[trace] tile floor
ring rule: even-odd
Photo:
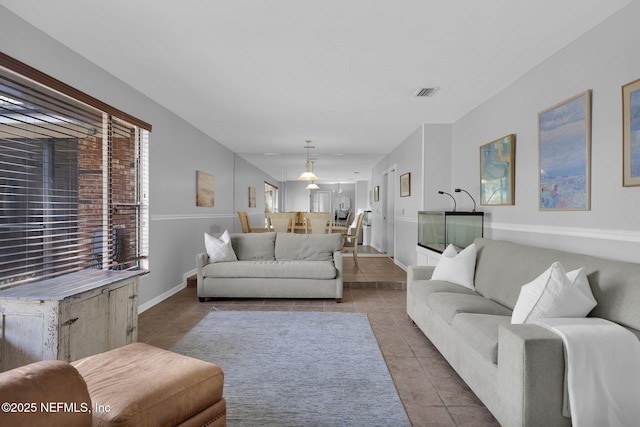
[[[139,318],[139,341],[168,349],[193,327],[211,310],[341,311],[367,313],[374,332],[401,399],[413,426],[498,426],[497,422],[418,328],[411,322],[406,313],[406,273],[387,257],[379,256],[359,256],[359,270],[353,265],[353,261],[347,256],[344,260],[344,278],[345,286],[342,304],[338,304],[333,300],[247,299],[211,300],[201,303],[197,300],[195,288],[190,286],[141,314]]]

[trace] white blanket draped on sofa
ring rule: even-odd
[[[640,341],[635,335],[618,324],[599,318],[555,318],[553,319],[538,319],[532,322],[540,325],[558,334],[563,339],[565,352],[565,400],[563,404],[563,415],[571,416],[573,426],[581,427],[590,426],[637,426],[640,419]]]

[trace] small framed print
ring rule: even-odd
[[[623,186],[640,186],[640,78],[623,86],[622,88],[623,110]]]
[[[201,171],[196,171],[196,206],[211,207],[215,206],[214,205],[215,179],[214,175]]]
[[[406,173],[400,176],[400,197],[406,197],[411,195],[411,181],[410,179],[411,175],[410,173]]]
[[[251,186],[250,185],[249,190],[248,207],[251,208],[255,208],[256,206],[256,188]]]

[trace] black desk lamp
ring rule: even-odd
[[[466,193],[471,198],[473,202],[473,207],[474,205],[472,212],[475,212],[476,210],[476,203],[474,199],[469,192],[463,189],[457,188],[453,191],[456,192],[461,192],[461,191]]]
[[[442,191],[438,191],[438,194],[445,194],[449,196],[453,199],[454,203],[454,205],[453,212],[457,211],[456,210],[456,201],[454,197],[449,193],[444,192]]]

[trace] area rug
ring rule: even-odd
[[[228,426],[342,426],[411,426],[380,350],[366,314],[317,312],[237,312],[211,312],[173,347],[173,351],[217,364],[223,369],[225,377],[224,396],[227,402]]]

